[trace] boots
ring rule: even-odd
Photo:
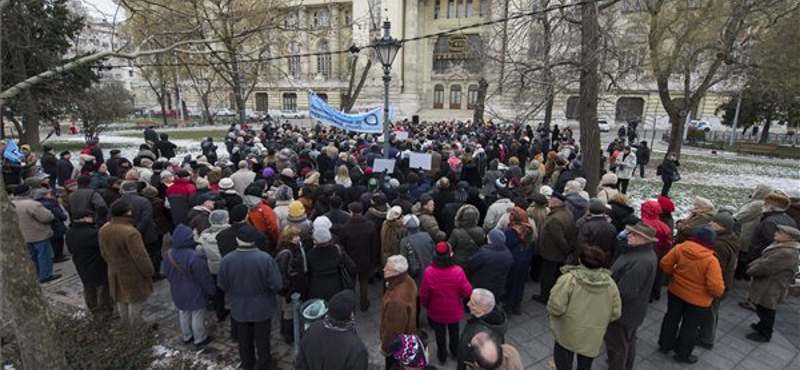
[[[294,341],[293,319],[281,319],[281,334],[286,344],[292,345]]]

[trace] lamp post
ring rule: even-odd
[[[383,67],[384,96],[383,117],[383,127],[384,145],[383,152],[385,160],[389,158],[389,86],[391,79],[390,73],[392,64],[402,45],[400,41],[391,37],[390,32],[391,24],[387,19],[383,25],[384,34],[382,38],[373,40],[373,45]]]

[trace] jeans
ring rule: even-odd
[[[770,340],[773,333],[774,324],[775,322],[776,310],[769,309],[765,307],[760,305],[756,305],[756,311],[759,321],[756,325],[756,330],[761,334]]]
[[[613,322],[608,325],[605,337],[605,341],[608,357],[608,370],[633,370],[636,353],[636,337],[637,327],[630,327],[622,325],[616,322]]]
[[[563,347],[557,342],[555,342],[554,351],[554,360],[557,370],[573,370],[572,366],[574,361],[575,353]],[[595,359],[578,354],[577,353],[578,361],[577,370],[591,370],[593,361]]]
[[[117,302],[116,304],[120,315],[121,320],[124,324],[131,325],[144,322],[142,315],[142,309],[145,302],[125,303],[121,302]]]
[[[699,341],[706,344],[713,345],[715,340],[715,336],[718,320],[718,313],[721,300],[719,298],[715,298],[709,308],[709,313],[701,323],[699,327],[699,331],[697,337]]]
[[[110,317],[112,312],[113,302],[110,296],[109,286],[107,284],[95,287],[84,286],[84,299],[88,310],[94,315],[101,318]]]
[[[457,356],[459,340],[459,323],[447,324],[438,323],[429,317],[427,318],[431,326],[434,330],[437,346],[437,357],[443,363],[447,357],[447,348],[453,357]],[[447,341],[449,335],[449,348]]]
[[[662,350],[675,350],[677,357],[686,358],[690,356],[693,350],[699,325],[705,318],[708,314],[709,308],[696,306],[689,303],[669,292],[668,297],[668,308],[663,320],[658,344]]]
[[[549,261],[543,259],[541,265],[540,288],[540,295],[546,302],[549,298],[550,293],[558,278],[561,274],[560,269],[563,265],[563,263]]]
[[[185,341],[189,341],[193,338],[196,345],[206,340],[207,336],[205,325],[205,317],[206,309],[203,308],[195,310],[189,311],[179,310],[179,318],[182,335],[182,339]]]
[[[51,240],[47,239],[38,242],[26,243],[31,257],[34,263],[38,280],[41,282],[49,278],[53,275],[53,253],[50,241]]]
[[[242,368],[245,370],[269,370],[272,366],[272,361],[270,344],[271,322],[271,318],[258,322],[242,322],[236,321],[238,341],[238,349]]]

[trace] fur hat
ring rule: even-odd
[[[390,208],[387,214],[386,219],[386,220],[390,221],[395,220],[401,217],[403,212],[401,207],[397,206],[395,206]]]
[[[305,214],[305,209],[303,204],[299,201],[292,201],[289,206],[288,216],[291,218],[300,218],[304,216]]]
[[[788,208],[790,204],[790,198],[783,194],[774,192],[767,195],[764,201],[765,204],[770,204],[774,206],[779,209],[784,210]]]
[[[782,225],[778,225],[778,231],[781,232],[785,233],[792,237],[793,240],[800,242],[800,231],[796,228],[790,226]]]
[[[605,186],[606,185],[616,185],[618,181],[618,178],[616,174],[612,173],[607,173],[602,176],[601,183],[601,185]]]

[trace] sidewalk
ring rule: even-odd
[[[749,324],[757,320],[755,313],[739,307],[738,303],[747,296],[746,284],[737,281],[737,285],[721,306],[717,342],[712,351],[697,347],[694,352],[701,360],[695,365],[680,364],[657,351],[657,341],[661,323],[666,307],[666,292],[661,300],[650,305],[646,319],[638,332],[636,370],[698,369],[707,370],[797,370],[800,366],[800,299],[790,296],[779,306],[775,333],[771,342],[766,344],[756,343],[746,339],[745,335],[750,332]],[[552,358],[553,341],[544,306],[527,299],[523,302],[523,316],[511,316],[506,341],[520,351],[525,369],[554,369]],[[158,341],[167,348],[191,352],[197,351],[193,346],[184,345],[180,339],[177,312],[170,300],[168,282],[156,282],[154,293],[146,304],[145,315],[148,321],[159,323]],[[52,301],[56,309],[65,311],[83,308],[82,289],[72,261],[56,264],[56,271],[65,277],[44,286],[46,297]],[[381,369],[384,361],[379,352],[380,296],[382,289],[380,283],[370,286],[371,308],[367,313],[357,312],[357,330],[370,352],[370,369]],[[218,362],[221,369],[238,365],[237,346],[229,339],[228,324],[218,325],[210,310],[205,321],[216,340],[201,352],[201,356]],[[272,351],[284,370],[291,369],[291,350],[280,338],[278,321],[273,320]],[[594,361],[593,369],[606,369],[605,351],[601,351],[601,355]],[[421,326],[430,334],[432,354],[435,348],[432,331],[423,318]],[[526,298],[538,291],[538,284],[529,283],[526,289]],[[434,360],[434,365],[441,369],[455,369],[454,360],[443,366]]]

